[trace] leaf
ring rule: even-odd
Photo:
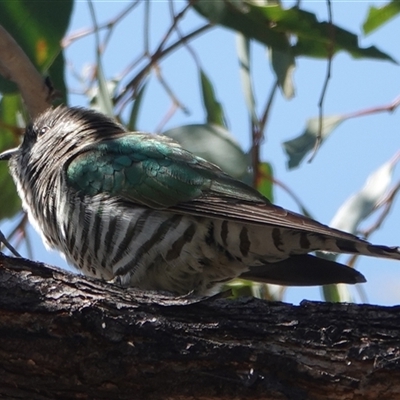
[[[387,60],[395,62],[393,58],[374,47],[363,48],[358,45],[358,36],[336,25],[325,22],[319,22],[314,14],[296,7],[288,9],[283,9],[280,5],[274,6],[251,6],[255,9],[260,9],[263,13],[266,19],[274,24],[274,30],[289,33],[297,36],[297,44],[293,46],[294,54],[315,57],[321,57],[325,58],[341,50],[346,51],[356,58],[374,58]]]
[[[182,147],[207,160],[217,165],[227,173],[236,178],[239,179],[247,173],[248,165],[247,157],[229,131],[219,126],[210,124],[198,125],[190,125],[182,126],[168,130],[164,134],[174,139],[182,145]]]
[[[42,1],[20,0],[0,1],[0,23],[13,37],[25,52],[37,69],[43,73],[47,72],[61,50],[60,42],[63,37],[68,26],[72,11],[73,1],[71,0]],[[18,90],[15,84],[0,77],[0,91],[3,93],[16,93]],[[52,73],[60,77],[64,77],[64,63],[57,65],[57,70],[52,69]]]
[[[253,293],[254,283],[246,280],[236,279],[224,285],[222,291],[225,291],[230,290],[231,292],[231,296],[233,299],[237,299],[243,297],[254,297],[254,291]]]
[[[288,165],[289,169],[297,167],[306,155],[309,152],[314,149],[316,141],[318,136],[320,123],[318,117],[307,120],[306,127],[302,134],[295,138],[284,142],[283,146],[289,158]],[[325,141],[330,134],[341,122],[345,120],[345,116],[337,115],[327,116],[322,118],[321,144]]]
[[[271,28],[271,24],[259,10],[259,7],[254,6],[244,1],[232,1],[234,0],[221,1],[197,0],[194,4],[194,9],[214,24],[218,24],[242,33],[246,37],[255,39],[267,45],[281,49],[288,49],[288,45],[286,37],[284,33],[278,32]]]
[[[241,34],[237,34],[236,44],[239,61],[240,75],[245,102],[253,125],[258,126],[259,123],[256,112],[256,104],[253,89],[250,71],[250,40]]]
[[[111,98],[111,94],[116,87],[116,83],[113,81],[107,81],[105,76],[100,57],[97,57],[97,73],[98,87],[98,91],[96,99],[97,101],[97,109],[102,113],[112,118],[114,117],[114,113],[113,106]]]
[[[370,175],[367,179],[362,189],[348,198],[339,209],[332,220],[329,226],[348,232],[355,234],[357,233],[360,223],[368,217],[376,208],[385,196],[391,184],[393,171],[395,163],[392,159],[384,164]]]
[[[145,82],[138,92],[132,106],[132,109],[130,115],[129,121],[127,127],[130,131],[136,131],[137,129],[137,121],[140,107],[142,103],[143,96],[145,91],[146,85],[147,82]]]
[[[108,81],[105,76],[102,60],[102,53],[100,49],[100,38],[99,29],[96,16],[94,7],[92,2],[88,3],[93,24],[94,28],[95,43],[96,53],[96,66],[97,86],[96,105],[96,109],[106,115],[110,117],[114,117],[114,113],[113,106],[111,98],[111,94],[115,87],[117,82]],[[113,89],[113,83],[115,84]]]
[[[215,92],[213,86],[211,82],[203,70],[200,70],[200,78],[202,93],[203,100],[203,104],[207,113],[207,124],[213,124],[218,125],[224,127],[226,126],[224,114],[223,109],[220,102],[216,99]]]
[[[292,77],[295,67],[295,59],[291,51],[283,51],[275,49],[269,49],[270,57],[272,66],[274,71],[277,78],[278,84],[282,91],[286,99],[290,99],[294,97],[295,93]]]
[[[347,286],[348,285],[340,284],[332,285],[334,284],[330,285],[326,285],[322,286],[322,290],[323,296],[325,301],[330,302],[344,302],[349,303],[354,302],[353,298]]]
[[[19,138],[16,133],[18,129],[17,118],[19,111],[21,108],[21,101],[19,95],[13,95],[9,94],[3,96],[0,102],[0,152],[16,146],[19,144]],[[21,203],[19,198],[13,181],[10,175],[8,165],[5,161],[0,164],[0,190],[1,196],[0,219],[9,218],[13,217],[21,208]],[[11,129],[14,128],[14,133]]]
[[[393,0],[380,7],[370,6],[369,10],[368,15],[363,25],[364,34],[368,34],[375,30],[396,16],[400,11],[400,0]]]
[[[384,164],[368,177],[365,184],[361,190],[348,198],[339,209],[333,218],[329,225],[334,228],[345,231],[350,233],[357,234],[359,225],[376,210],[376,207],[385,197],[392,181],[393,170],[400,157],[395,157]],[[352,301],[351,295],[345,285],[328,285],[323,287],[323,294],[326,301],[338,301],[345,302]],[[334,261],[338,258],[338,254],[316,252],[318,256]]]
[[[113,79],[106,81],[103,74],[99,69],[98,75],[98,79],[97,83],[86,92],[91,108],[109,116],[114,118],[114,115],[111,103],[111,99],[112,95],[115,91],[117,86],[117,82]]]
[[[396,62],[393,58],[373,46],[364,49],[358,45],[358,37],[354,34],[328,22],[319,22],[314,14],[296,7],[285,9],[280,5],[261,5],[246,1],[235,1],[231,0],[221,1],[198,0],[194,5],[195,9],[212,23],[221,25],[239,32],[248,37],[256,40],[276,50],[297,55],[321,58],[326,58],[339,51],[346,51],[354,57],[375,58]],[[297,38],[296,44],[291,47],[287,37],[289,34]]]
[[[274,201],[273,190],[273,173],[272,164],[265,162],[259,164],[259,176],[257,182],[257,190],[272,202]]]

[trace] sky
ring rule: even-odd
[[[288,170],[286,156],[282,148],[282,142],[301,134],[307,119],[318,115],[318,103],[327,68],[326,61],[302,58],[298,59],[294,76],[296,97],[288,102],[280,93],[276,96],[262,149],[262,159],[273,164],[275,177],[290,187],[319,221],[328,224],[344,201],[363,186],[368,176],[400,150],[399,112],[378,114],[349,120],[340,125],[322,147],[311,163],[303,162],[296,170]],[[332,71],[324,106],[326,114],[345,114],[388,104],[400,94],[400,66],[386,61],[356,60],[343,52],[334,57]],[[216,28],[191,43],[203,68],[215,86],[217,96],[224,107],[230,130],[245,151],[250,148],[249,120],[241,89],[234,33],[222,28]],[[173,54],[160,65],[164,77],[173,88],[176,95],[189,111],[188,115],[181,111],[176,112],[163,129],[168,129],[180,125],[204,122],[205,114],[201,103],[196,66],[189,51],[183,50]],[[390,305],[400,303],[400,262],[363,257],[357,261],[357,267],[369,281],[361,286],[368,303]],[[138,9],[117,27],[104,54],[103,64],[107,80],[117,76],[133,58],[132,54],[142,48],[143,10]],[[142,131],[154,132],[170,107],[170,101],[156,79],[152,79],[146,92],[138,124]],[[96,61],[92,36],[73,43],[65,50],[68,63],[67,84],[75,92],[82,92],[82,84],[73,76],[77,73],[83,76]],[[334,1],[332,3],[333,19],[336,24],[359,35],[369,6],[379,2],[353,1]],[[263,106],[274,80],[264,47],[255,43],[252,46],[253,81],[258,104]],[[360,40],[363,47],[374,45],[400,61],[400,47],[396,38],[400,37],[400,19],[394,19],[376,32]],[[396,200],[391,212],[381,228],[370,237],[370,241],[377,244],[400,245],[400,199]],[[155,45],[170,23],[167,1],[151,1],[151,45]],[[86,1],[76,1],[68,35],[92,25],[89,8]],[[56,252],[46,252],[39,237],[31,231],[35,259],[64,268],[66,264]],[[93,2],[99,23],[106,21],[126,7],[127,2],[111,1]],[[304,299],[321,300],[320,288],[290,288],[285,294],[285,301],[297,304]],[[326,3],[322,1],[301,1],[301,7],[316,13],[320,20],[327,19]],[[294,211],[299,211],[293,200],[281,189],[275,188],[275,203]],[[189,30],[204,23],[201,17],[192,12],[182,23],[182,30]],[[79,93],[69,96],[69,105],[88,106],[87,98]],[[360,301],[360,290],[352,287],[351,292],[356,301]],[[394,183],[400,180],[399,166],[394,175]],[[367,219],[363,226],[368,227],[375,219]],[[176,2],[176,10],[184,6],[185,2]]]

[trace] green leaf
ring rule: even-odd
[[[363,25],[364,34],[368,34],[375,30],[396,16],[400,11],[400,0],[393,0],[388,3],[380,7],[370,6],[369,10],[368,15]]]
[[[346,285],[342,284],[338,284],[334,285],[333,284],[331,285],[326,285],[322,286],[322,291],[325,301],[330,302],[344,302],[349,303],[354,301]]]
[[[271,163],[264,162],[259,164],[259,176],[257,182],[257,190],[272,202],[274,201],[273,190],[273,171]]]
[[[339,51],[346,51],[354,57],[374,58],[396,62],[393,58],[373,46],[364,49],[358,45],[358,37],[354,34],[328,22],[319,22],[314,14],[296,7],[285,9],[280,5],[259,5],[252,2],[227,0],[221,1],[198,0],[194,7],[198,12],[212,22],[240,32],[250,38],[257,40],[274,49],[290,54],[321,58],[326,58]],[[295,45],[291,47],[287,35],[295,36],[297,40]]]
[[[235,280],[228,283],[223,286],[223,291],[230,290],[232,294],[232,299],[237,299],[243,297],[254,297],[253,288],[254,283],[250,281],[238,279]]]
[[[306,127],[302,134],[295,138],[284,142],[283,146],[289,158],[288,165],[289,169],[297,167],[306,155],[309,152],[314,149],[318,135],[320,126],[319,117],[308,119]],[[330,134],[345,118],[340,115],[335,115],[331,116],[326,116],[322,118],[321,144],[325,141]]]
[[[356,58],[375,58],[387,60],[395,62],[393,58],[374,47],[363,48],[358,45],[358,36],[336,25],[325,22],[319,22],[314,14],[295,7],[288,9],[283,9],[280,5],[274,6],[250,6],[256,9],[260,9],[263,13],[266,19],[275,25],[274,30],[297,36],[297,43],[293,48],[295,54],[313,57],[321,57],[325,58],[341,50],[346,51]]]
[[[219,126],[209,124],[199,125],[190,125],[182,126],[168,130],[164,134],[174,139],[182,145],[182,147],[207,160],[217,165],[228,174],[238,179],[244,176],[248,168],[248,158],[229,131]]]
[[[132,106],[132,109],[130,115],[129,121],[127,127],[130,131],[136,131],[137,129],[137,121],[140,107],[142,103],[142,101],[146,86],[145,82],[138,92]]]
[[[295,59],[291,51],[283,51],[275,49],[270,49],[270,57],[272,66],[274,71],[277,78],[278,84],[282,91],[286,99],[290,99],[294,97],[295,93],[293,81],[292,77],[295,67]]]
[[[221,126],[226,127],[224,114],[223,109],[220,102],[216,99],[215,92],[213,86],[211,82],[203,70],[200,70],[200,78],[202,93],[203,100],[203,104],[207,113],[207,123]]]
[[[238,34],[236,44],[239,61],[240,75],[245,102],[253,125],[258,126],[259,123],[256,112],[256,104],[254,95],[252,82],[250,70],[250,40],[241,34]]]
[[[224,1],[197,0],[194,4],[194,9],[214,24],[218,24],[242,33],[245,36],[259,41],[267,45],[281,49],[288,49],[288,44],[287,39],[284,33],[278,32],[272,28],[270,23],[260,11],[260,7],[253,6],[245,1],[230,0]]]
[[[0,102],[0,151],[2,151],[15,147],[19,144],[19,135],[16,134],[18,123],[17,119],[21,105],[20,95],[4,95]],[[21,210],[21,203],[19,198],[13,181],[10,175],[8,165],[5,161],[0,164],[0,190],[1,196],[0,219],[9,218],[13,217],[17,212]]]
[[[113,91],[116,85],[116,83],[112,81],[107,81],[104,71],[102,60],[102,54],[100,48],[100,38],[99,29],[96,16],[95,10],[92,2],[89,1],[88,3],[91,16],[94,28],[96,56],[97,93],[96,100],[96,108],[101,112],[106,115],[110,117],[114,117],[114,113],[113,106],[111,98],[111,94]],[[113,89],[111,90],[113,83],[115,85]]]
[[[61,51],[60,43],[68,26],[72,10],[73,0],[46,0],[40,1],[22,0],[0,1],[0,23],[13,37],[25,52],[38,70],[45,74]],[[17,89],[16,85],[0,77],[0,91],[3,93],[16,93]],[[58,78],[64,76],[64,64],[58,64],[57,71],[52,68],[52,74],[55,74]]]

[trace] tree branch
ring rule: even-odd
[[[68,398],[169,399],[327,399],[353,399],[394,399],[400,391],[400,337],[400,316],[398,307],[303,302],[300,306],[250,299],[235,301],[220,299],[205,300],[188,297],[174,298],[168,295],[125,289],[23,259],[0,256],[0,396],[9,399],[64,399]]]
[[[4,28],[0,24],[0,73],[1,75],[17,84],[31,118],[33,118],[51,106],[50,91],[44,80],[21,48]]]

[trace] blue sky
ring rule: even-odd
[[[338,127],[320,150],[312,163],[303,162],[299,168],[289,171],[286,166],[287,161],[281,143],[300,134],[307,119],[318,115],[318,103],[326,72],[326,61],[300,58],[294,74],[296,97],[288,102],[280,94],[276,97],[262,150],[262,159],[272,163],[276,177],[290,187],[319,221],[328,224],[341,204],[353,193],[362,187],[369,174],[393,156],[400,148],[399,120],[398,111],[391,114],[385,113],[349,120]],[[325,102],[326,115],[353,112],[390,103],[400,94],[400,66],[388,62],[369,60],[355,60],[343,52],[334,57],[330,82]],[[222,28],[215,28],[192,43],[202,66],[215,86],[217,96],[224,107],[231,131],[246,152],[250,145],[249,122],[241,89],[234,34]],[[189,116],[178,110],[164,129],[185,124],[204,122],[205,117],[199,91],[197,69],[189,52],[184,50],[172,54],[161,66],[161,71],[179,99],[190,111]],[[364,258],[357,261],[357,267],[369,281],[362,286],[370,303],[392,305],[400,302],[400,262]],[[117,28],[104,55],[104,66],[107,79],[116,76],[142,47],[142,11],[135,12]],[[140,130],[154,131],[170,107],[170,101],[154,78],[147,89],[139,120]],[[333,19],[336,24],[357,34],[361,34],[361,25],[367,14],[368,6],[378,2],[352,1],[333,1]],[[263,46],[255,44],[252,48],[253,79],[259,105],[264,105],[273,81],[273,77]],[[400,19],[395,19],[376,32],[362,39],[361,46],[375,45],[400,61],[400,48],[397,40],[400,36]],[[66,57],[72,68],[80,73],[95,62],[93,36],[72,44],[66,51]],[[398,198],[390,215],[381,228],[370,237],[370,241],[377,244],[400,245],[400,202]],[[151,1],[151,42],[155,45],[169,24],[168,1]],[[76,2],[69,33],[91,26],[89,8],[86,2]],[[127,2],[109,1],[93,2],[99,22],[105,21],[127,6]],[[303,299],[320,299],[320,288],[289,288],[284,301],[297,303]],[[34,259],[60,266],[66,265],[55,252],[45,253],[39,238],[34,237]],[[320,19],[326,19],[326,5],[324,1],[302,1],[302,8],[315,12]],[[295,203],[284,191],[275,189],[275,203],[298,212]],[[202,25],[203,20],[192,12],[181,26],[189,28]],[[81,95],[70,95],[69,104],[87,106],[87,99]],[[82,90],[80,85],[69,71],[67,78],[70,88]],[[354,298],[359,301],[357,290],[351,288]],[[399,166],[393,182],[400,179]],[[176,2],[177,10],[186,2]],[[365,225],[372,223],[372,218]]]

